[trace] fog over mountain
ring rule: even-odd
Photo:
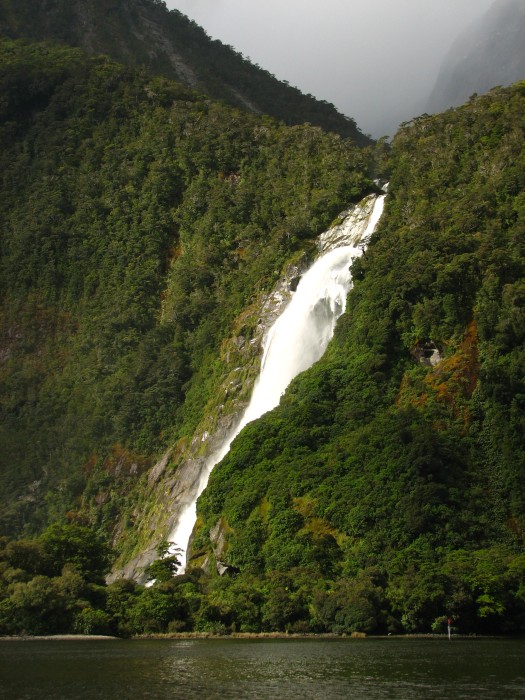
[[[436,80],[442,62],[454,40],[469,26],[486,12],[494,0],[397,0],[394,4],[389,0],[358,0],[348,3],[338,0],[330,0],[320,3],[309,0],[268,0],[263,3],[253,0],[167,0],[168,7],[178,9],[202,26],[213,37],[233,46],[258,64],[306,92],[333,103],[339,110],[355,119],[362,130],[376,137],[394,133],[399,123],[424,111],[428,96]]]
[[[485,15],[457,38],[444,62],[427,106],[428,111],[437,112],[464,102],[475,92],[481,94],[489,90],[496,85],[506,86],[525,78],[525,3],[521,0],[496,0]]]

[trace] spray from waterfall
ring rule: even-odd
[[[196,518],[196,501],[206,486],[212,469],[227,453],[233,440],[246,425],[277,406],[282,395],[293,378],[320,359],[333,335],[336,323],[345,310],[347,295],[351,287],[350,262],[363,253],[363,245],[374,230],[382,213],[385,195],[371,195],[351,211],[340,225],[322,235],[321,246],[332,240],[311,267],[302,277],[290,301],[268,332],[263,343],[263,354],[260,374],[254,385],[251,399],[240,421],[224,441],[220,448],[209,457],[199,479],[194,500],[183,510],[176,526],[168,538],[182,549],[184,559]],[[185,569],[184,563],[178,572],[182,574]]]

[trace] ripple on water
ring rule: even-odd
[[[169,698],[189,700],[271,700],[285,698],[301,700],[327,700],[343,698],[365,698],[369,700],[431,698],[501,700],[525,699],[525,675],[523,668],[525,640],[455,640],[451,643],[439,640],[163,640],[96,642],[0,642],[0,678],[5,697],[16,699],[67,700],[75,698],[120,700],[124,699]]]

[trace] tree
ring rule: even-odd
[[[171,580],[176,574],[181,564],[179,556],[182,552],[181,548],[176,547],[175,543],[162,540],[158,545],[156,550],[159,557],[144,570],[148,577],[147,581],[160,582],[165,582]]]
[[[98,535],[90,528],[78,525],[57,523],[52,525],[41,535],[40,540],[42,544],[50,562],[50,575],[56,575],[60,574],[65,564],[72,563],[86,580],[98,582],[108,570],[110,560],[109,549]]]

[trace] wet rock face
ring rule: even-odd
[[[442,359],[441,353],[438,347],[431,341],[426,341],[418,344],[412,349],[411,353],[414,358],[422,364],[433,367],[437,365]]]
[[[166,469],[171,454],[171,450],[167,451],[159,461],[153,466],[148,475],[148,484],[151,488],[160,478]]]
[[[331,228],[319,236],[317,245],[320,253],[325,253],[331,250],[342,246],[351,245],[356,246],[361,243],[366,244],[367,241],[362,240],[368,225],[369,219],[377,197],[372,194],[359,203],[342,212],[337,221]]]
[[[157,557],[156,544],[149,547],[135,557],[123,567],[112,571],[106,578],[106,581],[109,585],[120,578],[133,579],[141,584],[145,584],[148,579],[144,571]]]
[[[154,509],[148,513],[138,511],[133,514],[144,537],[150,540],[150,545],[123,566],[110,574],[108,582],[123,577],[133,579],[140,583],[146,583],[144,569],[157,558],[157,544],[175,529],[182,513],[188,505],[194,501],[209,456],[216,451],[240,419],[248,401],[259,366],[265,335],[290,300],[300,278],[308,266],[308,259],[304,255],[300,261],[288,267],[273,290],[261,296],[249,312],[250,317],[256,320],[245,338],[242,322],[235,335],[225,343],[223,360],[232,368],[226,375],[217,393],[217,403],[202,422],[187,448],[175,456],[175,447],[167,451],[148,473],[147,482],[148,498],[155,502]],[[220,552],[216,557],[217,567],[220,561]],[[223,564],[222,574],[226,569]]]
[[[210,543],[211,543],[215,560],[215,567],[218,574],[222,576],[233,571],[233,567],[228,566],[223,560],[226,548],[226,529],[225,524],[222,519],[219,519],[213,528],[209,532]],[[203,569],[209,573],[211,572],[211,565],[213,565],[208,556],[202,566]]]
[[[135,556],[121,568],[115,570],[108,576],[107,581],[111,582],[119,578],[131,578],[142,584],[146,582],[145,568],[158,558],[157,547],[161,540],[167,538],[168,534],[176,527],[180,516],[187,506],[194,501],[202,474],[206,467],[207,457],[215,451],[230,432],[238,416],[234,414],[221,417],[218,421],[212,436],[206,433],[196,435],[174,471],[170,461],[173,457],[172,450],[168,451],[151,470],[148,477],[149,496],[156,504],[150,513],[141,513],[137,511],[133,513],[142,531],[150,533],[151,541],[147,548]]]

